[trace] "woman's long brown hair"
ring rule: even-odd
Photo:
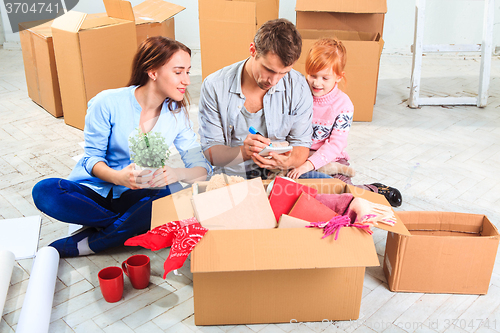
[[[178,51],[186,51],[191,57],[191,50],[183,44],[170,38],[159,36],[150,37],[143,41],[139,47],[133,61],[132,74],[128,85],[144,86],[150,79],[147,72],[159,68],[169,61],[172,56]],[[188,113],[187,107],[191,104],[188,93],[186,89],[186,93],[182,101],[174,101],[169,98],[168,106],[169,110],[176,113],[180,112],[181,108],[184,108],[187,117]],[[177,110],[172,110],[172,104],[177,103]]]

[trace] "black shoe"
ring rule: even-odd
[[[388,201],[392,207],[399,207],[402,203],[402,196],[399,190],[395,189],[397,188],[390,187],[380,183],[372,183],[374,184],[369,184],[374,186],[378,188],[378,193],[384,195],[384,196]]]

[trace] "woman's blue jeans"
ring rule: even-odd
[[[150,229],[151,219],[152,201],[183,189],[179,183],[171,184],[165,188],[155,189],[126,190],[118,199],[113,199],[111,194],[106,198],[85,186],[68,180],[57,178],[50,178],[38,182],[34,187],[32,193],[34,202],[37,208],[48,216],[64,222],[99,228],[100,230],[91,235],[88,240],[90,249],[96,253],[112,247],[123,245],[127,239]]]

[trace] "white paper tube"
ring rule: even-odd
[[[25,297],[21,311],[16,332],[19,333],[44,333],[48,332],[54,294],[58,268],[59,262],[59,255],[56,249],[49,247],[44,247],[37,252],[33,265]]]
[[[5,303],[6,298],[10,284],[11,277],[13,269],[15,258],[14,254],[12,252],[5,250],[1,250],[0,253],[0,315],[3,315],[3,310]]]

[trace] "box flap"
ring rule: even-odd
[[[80,30],[84,30],[91,29],[108,26],[124,23],[127,23],[131,21],[121,19],[104,16],[104,17],[92,17],[87,16],[87,17],[80,27]]]
[[[263,229],[276,227],[276,220],[275,218],[260,178],[255,178],[250,180],[234,184],[203,193],[194,195],[192,199],[195,215],[202,226],[210,230],[217,229]]]
[[[197,245],[192,253],[191,269],[192,273],[275,270],[353,267],[380,266],[372,237],[364,231],[354,228],[345,227],[341,229],[337,240],[332,236],[322,239],[323,234],[321,229],[312,228],[233,230],[209,230]]]
[[[304,11],[327,12],[359,13],[387,13],[387,5],[386,0],[296,0],[296,11]]]
[[[44,20],[38,20],[40,21],[25,22],[19,23],[20,30],[29,30],[30,32],[35,34],[43,38],[48,38],[52,37],[51,24],[52,26],[53,20],[51,20],[47,22]]]
[[[176,192],[171,195],[158,199],[153,201],[152,206],[151,229],[169,222],[186,219],[194,217],[194,214],[191,202],[192,194],[192,188],[188,188],[183,190]]]
[[[87,14],[79,12],[74,11],[70,11],[65,14],[59,17],[54,20],[51,27],[54,29],[76,33],[79,31],[81,26],[86,18]]]
[[[121,19],[130,21],[134,21],[134,13],[130,2],[122,0],[103,0],[106,10],[106,12],[109,17]]]
[[[156,22],[160,23],[172,17],[185,9],[185,7],[174,4],[161,0],[146,0],[140,4],[133,7],[136,24],[140,24],[147,23]]]

